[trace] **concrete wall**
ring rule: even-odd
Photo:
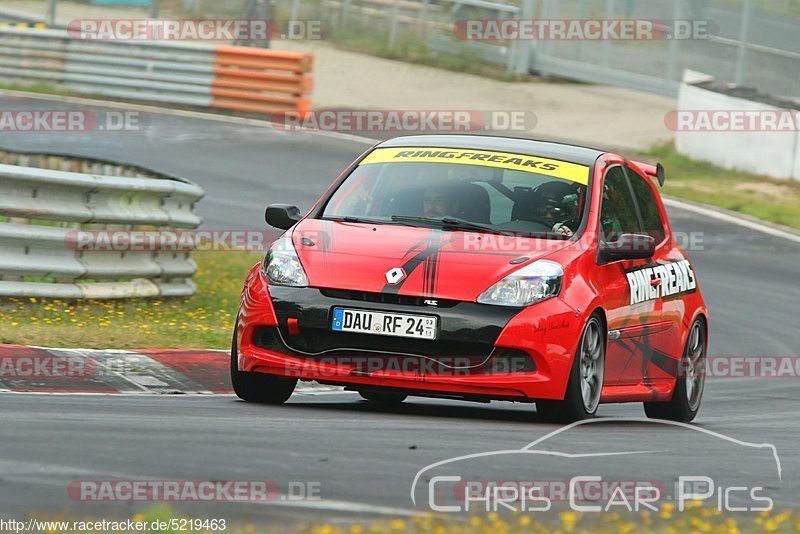
[[[684,131],[677,129],[675,137],[676,148],[679,153],[691,158],[710,162],[727,169],[744,171],[776,178],[800,180],[800,133],[795,129],[791,131]],[[693,77],[687,73],[679,91],[678,110],[723,111],[767,111],[771,112],[800,114],[799,110],[787,110],[759,102],[736,97],[705,89],[690,81]]]

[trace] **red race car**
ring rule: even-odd
[[[567,422],[594,416],[600,403],[642,402],[649,417],[689,422],[696,416],[703,392],[709,318],[692,264],[676,242],[654,180],[663,184],[663,169],[592,149],[555,143],[495,137],[446,135],[401,137],[377,144],[348,167],[305,217],[292,205],[270,205],[265,213],[268,224],[286,231],[246,277],[232,348],[231,373],[235,394],[248,402],[283,403],[291,396],[298,379],[344,386],[381,405],[402,402],[408,395],[488,402],[492,400],[535,402],[541,420]]]

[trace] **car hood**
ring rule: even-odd
[[[312,219],[306,219],[297,224],[292,233],[293,242],[312,287],[329,288],[376,293],[389,293],[412,296],[465,301],[473,301],[492,284],[525,264],[542,258],[568,245],[569,241],[563,241],[392,225],[353,223]],[[403,279],[392,284],[387,278],[387,272],[402,268]]]

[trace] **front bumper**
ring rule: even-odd
[[[237,332],[239,369],[345,386],[355,389],[393,389],[411,394],[441,396],[483,400],[499,399],[525,401],[563,398],[581,327],[574,311],[556,298],[525,309],[512,309],[467,302],[440,302],[438,307],[427,306],[421,299],[309,288],[268,287],[257,265],[249,275],[243,294]],[[403,313],[434,315],[439,318],[440,330],[436,341],[336,332],[329,330],[332,310],[336,306]]]

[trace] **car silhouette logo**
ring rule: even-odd
[[[401,268],[393,268],[385,273],[386,281],[391,285],[395,285],[399,283],[405,279],[406,275],[405,271]]]

